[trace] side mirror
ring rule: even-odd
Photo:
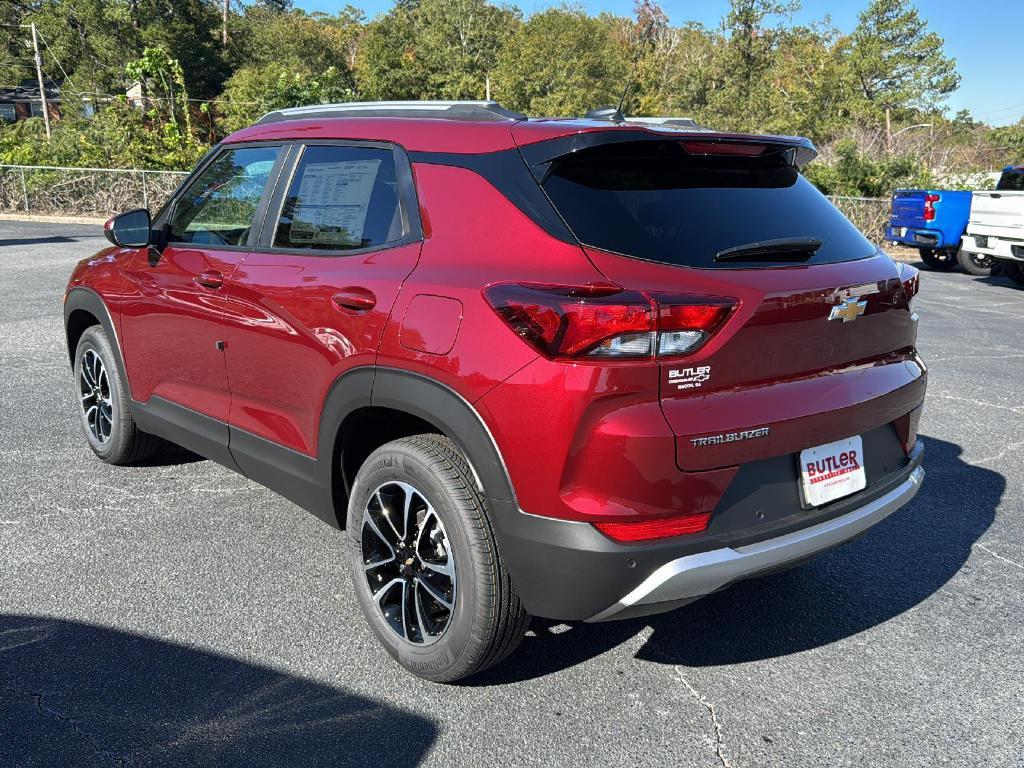
[[[145,209],[136,209],[115,216],[107,221],[104,226],[104,234],[109,241],[116,246],[130,248],[140,248],[148,246],[151,241],[151,219],[149,211]]]

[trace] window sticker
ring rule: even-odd
[[[324,244],[344,246],[358,246],[362,241],[369,203],[380,166],[380,158],[360,161],[346,161],[312,164],[304,167],[293,209],[289,240],[293,244]]]

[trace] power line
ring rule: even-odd
[[[53,59],[64,76],[65,80],[69,83],[71,83],[71,79],[63,67],[61,63],[52,50],[42,33],[37,30],[37,34],[42,41],[46,50]]]
[[[981,117],[1012,110],[1024,108],[1024,102],[1011,105],[1005,107],[980,113],[975,114],[975,117]]]

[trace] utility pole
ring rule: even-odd
[[[51,128],[46,95],[44,78],[42,70],[42,63],[38,41],[38,35],[35,23],[30,24],[34,54],[34,57],[43,115],[46,135],[48,140],[51,138]]]
[[[228,26],[229,6],[230,0],[223,0],[222,21],[222,42],[224,47],[226,48],[228,43]]]
[[[886,123],[886,140],[887,150],[890,154],[892,151],[892,138],[893,138],[891,126],[891,111],[889,107],[886,107],[885,113]]]

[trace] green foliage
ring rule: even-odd
[[[560,116],[580,115],[597,106],[618,103],[629,69],[628,53],[614,40],[615,20],[610,17],[590,17],[582,9],[563,7],[551,9],[535,14],[513,34],[499,57],[495,74],[495,95],[505,106],[532,114]]]
[[[266,112],[283,108],[314,104],[343,102],[353,100],[354,96],[347,73],[342,73],[330,66],[319,76],[311,76],[277,64],[268,64],[263,66],[250,66],[238,70],[228,82],[224,95],[222,128],[227,132],[236,131],[251,124]]]
[[[481,99],[485,97],[500,52],[521,24],[519,11],[511,8],[493,5],[485,0],[417,0],[417,2],[399,3],[389,12],[370,23],[363,41],[358,62],[358,87],[363,96],[372,99]]]
[[[842,140],[834,147],[835,157],[831,163],[814,162],[808,167],[806,175],[824,194],[870,197],[885,197],[897,188],[925,188],[931,185],[932,179],[926,167],[918,159],[908,156],[892,156],[873,158],[858,149],[855,143],[849,140]]]
[[[276,108],[355,99],[479,99],[488,95],[527,114],[572,116],[618,101],[628,81],[633,81],[623,106],[627,114],[689,116],[718,129],[807,135],[822,147],[822,158],[808,168],[809,177],[830,193],[863,196],[888,194],[892,187],[932,183],[975,185],[986,171],[1024,158],[1024,123],[994,130],[963,113],[947,118],[942,107],[959,82],[955,64],[909,0],[858,0],[862,9],[857,27],[845,36],[826,20],[795,27],[791,19],[798,0],[732,0],[720,24],[710,29],[697,24],[673,26],[657,0],[635,0],[633,16],[589,15],[579,6],[557,6],[528,15],[501,0],[396,0],[391,9],[371,20],[352,5],[335,14],[296,10],[291,0],[236,0],[228,6],[227,44],[222,43],[222,0],[0,0],[0,24],[36,22],[45,41],[44,64],[48,77],[58,76],[57,58],[71,77],[64,83],[63,120],[55,123],[53,141],[46,142],[39,119],[0,128],[0,162],[188,168],[211,142]],[[13,84],[33,75],[22,34],[0,35],[0,83]],[[133,80],[141,81],[150,100],[144,110],[129,108],[122,96]],[[95,117],[87,119],[88,105],[103,105]],[[884,133],[888,109],[894,136]],[[925,122],[929,129],[899,130]]]
[[[53,123],[52,140],[46,141],[42,118],[34,118],[0,128],[0,164],[163,169],[172,170],[192,168],[209,146],[186,138],[180,132],[155,128],[140,110],[129,107],[123,99],[103,107],[93,117],[61,120]]]
[[[859,90],[860,113],[879,124],[884,118],[885,109],[889,109],[900,119],[908,118],[916,111],[931,111],[941,104],[942,99],[957,88],[960,82],[955,60],[945,55],[943,39],[936,33],[927,31],[927,26],[909,0],[872,0],[859,17],[859,23],[848,43],[848,65]]]

